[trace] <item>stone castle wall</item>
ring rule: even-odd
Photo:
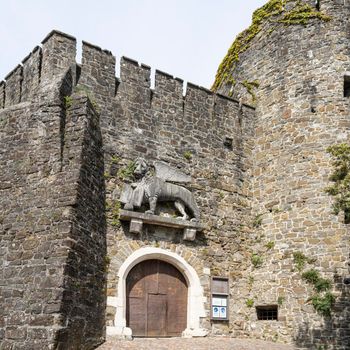
[[[231,288],[241,276],[240,268],[249,264],[247,224],[249,212],[248,187],[243,177],[249,166],[248,156],[252,147],[251,133],[254,125],[254,109],[190,83],[183,97],[183,81],[160,71],[156,72],[154,89],[150,89],[150,68],[127,58],[121,60],[120,79],[115,78],[115,58],[111,53],[83,41],[82,64],[75,63],[75,39],[54,30],[43,42],[42,48],[36,48],[1,84],[1,132],[3,148],[1,164],[3,210],[1,223],[4,234],[1,241],[2,267],[2,299],[5,305],[0,334],[4,345],[33,348],[89,348],[102,341],[104,330],[104,313],[106,297],[116,297],[117,273],[122,263],[132,252],[143,246],[162,248],[179,254],[197,271],[207,298],[202,325],[212,333],[230,333],[234,323],[210,322],[209,311],[210,274],[230,277]],[[131,181],[125,174],[128,164],[141,155],[149,161],[162,160],[192,176],[191,189],[201,209],[201,215],[205,230],[194,242],[183,241],[181,231],[147,226],[140,236],[129,234],[127,225],[119,221],[119,197],[122,184]],[[107,324],[112,325],[116,308],[108,306]],[[234,302],[231,298],[231,320],[235,319]],[[109,279],[105,286],[106,271]]]
[[[251,147],[251,132],[254,121],[254,109],[245,105],[240,106],[238,102],[189,83],[183,97],[183,81],[160,71],[155,72],[155,89],[150,89],[150,68],[124,57],[121,61],[120,72],[120,79],[115,80],[115,60],[111,54],[87,43],[83,43],[83,55],[79,83],[91,92],[93,100],[100,106],[101,122],[104,137],[107,216],[109,224],[107,230],[109,268],[107,297],[117,298],[118,272],[125,259],[141,247],[158,247],[175,252],[184,258],[194,268],[200,277],[207,300],[205,304],[207,316],[202,319],[202,326],[211,332],[226,333],[232,332],[232,325],[220,322],[210,323],[209,310],[210,269],[212,275],[230,276],[232,287],[239,276],[239,267],[248,263],[244,252],[247,246],[245,234],[243,229],[249,213],[247,186],[243,179],[248,165],[247,156]],[[131,180],[120,177],[120,171],[126,168],[129,163],[141,156],[151,162],[155,160],[162,160],[192,176],[193,181],[190,187],[201,209],[201,218],[206,228],[204,233],[198,235],[194,243],[183,241],[181,230],[158,228],[154,226],[146,226],[141,236],[128,233],[128,225],[118,221],[119,199],[122,184]],[[113,326],[116,310],[115,305],[108,305],[107,326]],[[226,138],[231,139],[233,145],[231,150],[224,145]],[[192,159],[185,159],[186,152]]]
[[[1,258],[0,281],[1,316],[0,321],[0,341],[2,349],[63,349],[92,348],[104,340],[105,278],[106,227],[104,213],[105,200],[102,143],[98,117],[86,97],[73,96],[68,107],[63,97],[70,94],[74,81],[75,70],[70,69],[71,62],[66,57],[75,54],[75,40],[67,36],[60,36],[60,45],[55,45],[56,36],[52,35],[45,40],[42,49],[35,49],[30,57],[6,79],[5,103],[0,111],[1,129],[0,181],[1,187],[0,254]],[[49,64],[55,52],[59,58]],[[74,48],[70,53],[67,47]]]
[[[280,331],[275,337],[295,337],[297,345],[312,348],[325,345],[329,348],[344,349],[349,347],[350,341],[349,288],[343,284],[343,278],[349,274],[349,229],[341,216],[337,217],[332,212],[332,198],[323,191],[329,184],[329,176],[332,170],[326,148],[331,145],[349,141],[349,115],[350,99],[344,97],[344,76],[349,70],[349,19],[350,3],[341,1],[321,1],[320,10],[333,18],[328,22],[312,19],[305,25],[276,25],[273,21],[265,23],[264,29],[254,39],[247,50],[240,55],[234,75],[237,81],[258,81],[259,86],[256,90],[256,112],[257,120],[254,138],[252,166],[248,174],[252,177],[253,216],[263,220],[254,231],[257,239],[251,250],[263,258],[262,267],[251,270],[252,286],[243,297],[254,299],[254,305],[272,304],[280,297],[281,305],[278,310],[285,318],[286,333]],[[337,298],[332,318],[323,318],[316,313],[308,300],[314,293],[313,288],[301,279],[301,273],[296,268],[293,256],[297,251],[316,261],[306,266],[304,270],[315,267],[323,276],[333,280],[333,290]],[[271,333],[273,325],[252,320],[255,311],[253,307],[249,313],[242,313],[242,320],[247,314],[250,319],[248,329],[242,332],[261,337]],[[241,84],[237,84],[233,96],[250,102],[252,97]],[[229,93],[230,86],[222,87],[220,92]],[[267,251],[266,246],[270,241],[272,248]],[[243,284],[237,287],[242,290]]]
[[[332,199],[324,192],[331,169],[326,146],[348,141],[349,100],[343,94],[344,74],[349,71],[348,2],[320,1],[321,10],[333,18],[328,22],[312,19],[304,25],[286,25],[267,22],[240,57],[234,75],[236,81],[258,83],[255,102],[241,83],[231,90],[229,84],[220,89],[221,95],[189,83],[183,96],[183,80],[156,70],[154,90],[150,88],[151,68],[123,56],[120,65],[120,78],[115,77],[116,59],[110,52],[83,41],[82,64],[75,63],[76,41],[71,36],[55,31],[0,83],[0,132],[2,148],[0,153],[1,231],[0,255],[2,259],[0,299],[5,306],[0,312],[0,340],[8,347],[77,349],[93,347],[104,339],[105,327],[105,309],[107,300],[106,326],[115,327],[118,294],[118,272],[127,258],[143,247],[159,248],[177,254],[193,267],[203,288],[205,313],[200,324],[210,335],[225,334],[295,343],[309,348],[326,345],[331,348],[344,349],[349,345],[349,291],[342,281],[348,274],[349,248],[348,229],[342,218],[332,215]],[[128,223],[119,220],[119,198],[123,184],[132,182],[131,164],[139,156],[150,162],[160,160],[192,176],[190,187],[201,210],[201,220],[206,229],[192,242],[184,241],[181,230],[145,225],[141,234],[130,234]],[[315,312],[309,301],[314,291],[302,279],[293,257],[298,251],[310,259],[304,270],[315,267],[323,276],[331,279],[337,300],[331,318],[323,318]],[[210,276],[229,276],[230,290],[229,322],[210,321]],[[278,304],[278,321],[258,321],[255,307]],[[177,215],[173,207],[160,207],[161,214]],[[259,259],[259,266],[254,267],[254,257]],[[223,96],[233,94],[234,99]]]

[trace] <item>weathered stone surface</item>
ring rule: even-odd
[[[129,231],[132,233],[138,233],[138,234],[142,232],[143,226],[143,221],[138,219],[132,219],[130,220],[130,224]]]
[[[175,218],[164,217],[156,215],[139,213],[137,212],[125,210],[120,210],[120,219],[130,221],[129,232],[138,234],[142,233],[143,229],[143,223],[151,225],[172,228],[178,228],[183,229],[183,240],[188,241],[194,241],[196,237],[196,231],[203,231],[204,227],[197,222],[184,220],[180,218],[175,219]]]
[[[40,75],[41,57],[42,53],[41,48],[37,46],[22,62],[23,68],[23,76],[21,96],[21,101],[30,101],[33,97],[39,86],[40,80]]]
[[[72,97],[70,108],[62,103],[64,95],[71,91],[72,81],[70,73],[62,75],[58,81],[54,79],[43,88],[32,81],[27,96],[32,96],[30,101],[14,105],[0,110],[1,129],[0,136],[2,147],[0,151],[0,182],[6,185],[1,187],[0,229],[1,233],[0,250],[1,254],[0,293],[1,308],[0,335],[2,348],[21,349],[48,349],[60,346],[66,349],[75,349],[79,346],[89,348],[102,342],[104,337],[105,281],[105,243],[103,156],[100,130],[98,126],[98,117],[86,97]],[[73,325],[84,320],[79,332],[72,335],[74,331]],[[15,100],[11,98],[9,104],[14,104]],[[36,86],[37,91],[31,94]]]
[[[135,219],[151,225],[157,225],[166,227],[177,228],[193,228],[199,231],[203,231],[205,227],[197,222],[175,218],[168,217],[136,212],[127,210],[120,210],[120,220],[131,220]]]
[[[247,282],[240,282],[233,296],[236,300],[241,300],[235,308],[238,313],[237,318],[253,317],[254,309],[245,308],[245,300],[241,296],[242,287],[246,289],[246,298],[253,298],[255,304],[274,303],[280,295],[284,297],[284,302],[279,308],[286,318],[284,325],[280,324],[278,333],[279,339],[295,340],[298,346],[343,349],[350,347],[350,298],[349,291],[336,276],[346,277],[349,273],[349,227],[332,212],[332,200],[325,192],[331,170],[330,158],[326,151],[327,146],[343,142],[349,142],[349,130],[345,122],[349,115],[349,98],[344,97],[344,74],[349,68],[349,35],[343,31],[349,26],[349,2],[319,1],[321,11],[333,18],[328,22],[312,19],[305,25],[281,25],[272,30],[275,25],[274,21],[264,23],[263,29],[250,44],[248,49],[240,55],[234,74],[236,81],[259,81],[259,86],[256,90],[256,124],[252,154],[251,183],[253,213],[262,215],[262,222],[253,230],[257,240],[251,250],[265,258],[262,267],[245,271]],[[323,320],[306,301],[313,295],[313,290],[302,279],[293,262],[293,253],[301,251],[308,257],[314,258],[315,262],[306,266],[305,270],[314,267],[324,276],[331,279],[337,299],[332,318]],[[257,322],[255,329],[248,329],[243,333],[260,337],[273,334],[275,326]],[[241,84],[236,84],[232,97],[248,102],[253,98]],[[276,243],[269,251],[264,246],[270,242]],[[221,93],[229,93],[229,88],[222,87]],[[304,1],[314,7],[314,1]],[[255,280],[250,287],[248,278]],[[296,4],[291,1],[288,6],[292,8]],[[343,305],[341,311],[336,305]]]
[[[245,209],[236,213],[228,211],[236,201],[244,203],[243,186],[238,180],[232,185],[229,180],[231,174],[240,174],[243,170],[240,158],[249,147],[251,126],[254,110],[246,105],[240,110],[239,103],[190,84],[185,102],[182,95],[182,82],[157,71],[155,91],[151,93],[149,82],[149,67],[141,66],[126,58],[121,61],[121,82],[115,80],[114,61],[112,54],[85,43],[79,85],[75,88],[77,67],[71,67],[75,53],[74,38],[55,31],[44,40],[42,56],[38,48],[23,62],[23,79],[15,80],[21,85],[19,98],[7,100],[2,83],[0,112],[2,149],[0,158],[1,210],[0,224],[2,232],[0,251],[2,259],[1,300],[4,307],[1,311],[0,333],[4,347],[41,348],[60,347],[65,349],[90,348],[102,341],[104,335],[105,273],[109,266],[108,295],[115,295],[118,269],[129,254],[143,246],[160,246],[184,257],[202,276],[204,267],[219,266],[222,274],[229,274],[230,264],[224,254],[207,254],[207,245],[212,252],[237,250],[243,237],[237,230],[232,244],[219,237],[215,230],[237,226],[249,212]],[[196,235],[196,244],[185,243],[182,233],[187,221],[178,226],[159,229],[159,225],[145,225],[139,238],[131,240],[130,231],[119,222],[118,201],[122,184],[130,180],[120,178],[120,171],[128,161],[139,157],[146,157],[151,162],[161,160],[194,181],[190,185],[202,209],[205,234]],[[224,148],[224,135],[229,135],[241,148],[229,152]],[[161,205],[159,209],[164,220],[173,221],[174,209]],[[205,293],[209,296],[209,279],[203,278]],[[203,229],[194,223],[188,222],[188,228]],[[107,231],[109,249],[107,258],[105,236]],[[35,72],[39,70],[41,75],[40,85]],[[239,120],[243,115],[247,116],[242,124]],[[247,130],[242,139],[241,129]],[[74,88],[78,94],[71,95]]]
[[[120,80],[115,78],[115,58],[111,53],[88,43],[83,44],[82,66],[75,64],[75,39],[54,30],[44,41],[42,50],[36,49],[0,86],[0,229],[1,233],[0,250],[1,265],[0,282],[0,339],[2,349],[92,348],[104,340],[106,297],[117,298],[118,271],[129,256],[143,247],[158,247],[177,254],[193,267],[204,291],[206,316],[200,322],[210,335],[229,335],[295,343],[300,346],[309,347],[326,345],[330,348],[345,349],[349,347],[349,287],[342,282],[348,277],[349,245],[347,226],[331,212],[331,200],[324,192],[331,169],[326,146],[348,140],[349,99],[344,96],[344,75],[349,69],[348,3],[325,0],[320,2],[322,10],[333,17],[329,22],[310,21],[307,25],[278,26],[273,32],[268,22],[238,59],[236,73],[240,81],[260,81],[256,94],[256,110],[249,106],[252,97],[239,84],[233,92],[234,100],[189,83],[183,97],[183,81],[156,70],[154,91],[150,87],[150,68],[125,57],[121,60]],[[157,221],[147,214],[128,215],[128,219],[142,220],[143,224],[132,230],[122,220],[119,200],[124,184],[131,186],[130,163],[139,157],[170,166],[192,179],[189,188],[199,205],[204,231],[193,241],[188,241],[199,228],[184,220],[179,227],[175,208],[159,202]],[[301,252],[310,258],[306,268],[314,267],[332,281],[337,298],[332,318],[323,320],[313,309],[308,301],[314,290],[302,280],[293,258],[294,252]],[[229,322],[210,321],[210,276],[230,277]],[[256,318],[255,305],[278,305],[278,321],[261,321]],[[113,327],[118,303],[107,307],[107,325]],[[223,87],[220,93],[229,94],[228,87]],[[141,211],[149,209],[147,202]]]
[[[5,77],[6,81],[6,92],[5,107],[8,107],[17,104],[21,101],[21,89],[22,71],[22,67],[23,66],[19,65]]]

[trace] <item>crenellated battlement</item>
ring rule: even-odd
[[[0,182],[1,202],[0,229],[5,228],[3,267],[7,274],[6,289],[22,289],[13,302],[10,292],[4,297],[5,315],[18,313],[19,327],[6,318],[0,326],[0,342],[4,340],[5,346],[76,349],[94,347],[103,341],[105,328],[106,290],[112,295],[117,288],[110,279],[106,288],[107,256],[116,257],[112,251],[123,251],[128,232],[123,232],[123,226],[111,224],[109,213],[110,202],[117,209],[121,181],[129,182],[122,173],[137,157],[144,157],[151,165],[154,160],[162,161],[187,174],[191,174],[192,180],[188,187],[198,198],[209,231],[191,246],[178,241],[178,235],[173,229],[160,232],[157,225],[147,233],[150,242],[166,237],[166,244],[183,247],[185,256],[194,252],[198,244],[216,249],[219,226],[214,223],[220,222],[220,234],[228,242],[220,250],[226,251],[216,259],[220,265],[228,264],[226,258],[236,245],[236,240],[241,234],[237,228],[248,216],[249,209],[247,204],[248,186],[244,182],[244,175],[249,168],[255,118],[255,109],[238,101],[215,93],[205,88],[182,80],[159,70],[155,70],[155,87],[151,86],[151,67],[124,56],[120,60],[120,77],[116,78],[116,58],[111,52],[83,40],[81,64],[76,62],[76,38],[53,30],[0,84],[0,136],[4,145],[0,159]],[[32,313],[33,298],[40,299],[41,313]],[[22,267],[36,269],[25,276],[16,277]],[[28,338],[15,338],[11,335],[13,331],[26,332]],[[21,235],[26,256],[17,242],[17,233]],[[39,345],[35,331],[39,323],[41,332]],[[53,332],[53,312],[59,323]],[[18,311],[17,300],[26,306]],[[27,324],[21,320],[30,317],[33,323]],[[240,207],[238,211],[227,211],[232,206]],[[114,247],[114,242],[120,245],[121,249]],[[51,282],[51,271],[56,274]]]
[[[123,140],[128,140],[127,157],[133,158],[143,156],[149,159],[165,159],[170,162],[184,162],[183,154],[187,152],[204,158],[209,156],[215,149],[213,156],[222,155],[216,160],[221,163],[226,141],[231,144],[230,149],[236,160],[242,155],[240,146],[252,134],[255,109],[229,97],[215,93],[205,88],[189,82],[185,85],[184,81],[170,74],[159,70],[155,71],[155,86],[151,89],[151,67],[124,56],[120,60],[120,78],[116,78],[116,58],[111,52],[85,41],[82,42],[82,60],[79,65],[76,61],[76,39],[70,35],[54,30],[42,42],[42,47],[37,46],[14,70],[9,73],[0,85],[0,109],[5,109],[23,102],[37,101],[49,91],[57,90],[62,101],[66,101],[65,97],[75,92],[85,93],[100,116],[99,121],[107,149],[110,154],[126,147]],[[65,122],[63,116],[61,123],[63,133]],[[62,104],[62,117],[66,106]]]
[[[40,47],[36,46],[33,50],[27,57],[22,60],[22,78],[21,97],[21,101],[29,101],[33,96],[40,83],[41,75],[42,55],[42,51]]]
[[[29,101],[38,92],[38,88],[46,84],[56,77],[62,76],[72,64],[75,64],[76,48],[76,38],[61,32],[54,30],[42,41],[42,47],[36,46],[29,55],[24,58],[21,63],[12,70],[4,79],[0,84],[0,108],[5,108],[22,102]]]
[[[133,94],[148,100],[149,106],[154,95],[172,94],[174,98],[184,102],[191,101],[193,95],[197,93],[202,95],[203,99],[207,98],[212,99],[211,103],[215,106],[214,99],[227,97],[215,94],[211,91],[203,87],[191,83],[187,83],[185,96],[184,92],[184,81],[160,70],[155,70],[155,87],[151,90],[151,67],[124,56],[120,59],[120,78],[116,78],[116,58],[111,52],[100,47],[85,41],[82,42],[82,64],[76,64],[76,39],[70,35],[54,30],[45,37],[40,46],[36,46],[28,56],[6,76],[0,84],[0,108],[6,108],[21,102],[30,101],[38,92],[40,87],[57,78],[62,77],[70,67],[75,66],[76,76],[75,83],[83,86],[92,91],[97,102],[104,106],[108,99],[118,98],[118,91],[122,91],[122,86],[127,85],[129,90]],[[248,104],[242,107],[252,108]],[[237,100],[232,102],[238,104]]]

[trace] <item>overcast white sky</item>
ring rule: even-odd
[[[252,12],[268,0],[96,0],[0,0],[1,18],[0,45],[2,49],[0,57],[0,80],[4,77],[54,28],[75,36],[78,41],[78,62],[80,58],[81,40],[85,40],[110,51],[117,57],[117,62],[124,55],[185,80],[206,87],[210,87],[214,79],[217,67],[226,53],[235,36],[250,24]]]

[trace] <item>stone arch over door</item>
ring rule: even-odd
[[[199,277],[193,267],[186,262],[182,257],[175,253],[159,248],[145,247],[137,250],[128,257],[121,266],[118,273],[118,288],[116,297],[107,297],[107,305],[116,307],[116,314],[113,327],[107,326],[107,334],[128,337],[132,336],[132,332],[131,328],[127,327],[126,314],[126,304],[127,300],[126,289],[126,280],[128,275],[132,268],[141,262],[147,260],[160,260],[168,263],[172,265],[181,272],[186,281],[188,287],[187,308],[187,326],[182,336],[206,336],[208,331],[200,327],[200,318],[206,317],[204,306],[204,300],[203,289],[200,283]]]

